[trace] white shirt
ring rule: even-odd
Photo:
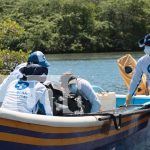
[[[18,70],[21,68],[26,66],[27,64],[28,63],[23,63],[17,66],[16,67],[13,72],[10,73],[10,76],[9,74],[5,80],[4,78],[4,80],[0,86],[0,102],[3,102],[5,94],[5,90],[6,91],[9,84],[13,81],[17,79],[22,78],[22,73]]]
[[[143,73],[146,75],[148,87],[150,87],[150,57],[149,55],[145,55],[139,59],[136,66],[133,76],[133,78],[132,78],[129,90],[129,94],[132,95],[134,95],[135,92],[137,87],[138,87],[139,84],[142,78]]]
[[[23,112],[28,113],[34,113],[34,110],[36,109],[36,105],[39,101],[44,107],[45,113],[48,115],[52,115],[52,112],[51,108],[48,93],[48,91],[44,85],[37,81],[25,81],[15,80],[11,82],[8,87],[5,95],[4,100],[1,107],[4,108],[15,111]]]
[[[86,80],[79,78],[77,78],[77,81],[78,93],[91,103],[92,107],[91,109],[91,113],[94,112],[99,112],[100,110],[100,101],[97,96],[95,92],[90,83]]]

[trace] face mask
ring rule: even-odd
[[[145,46],[144,50],[145,54],[150,55],[150,46]]]
[[[77,84],[71,84],[70,86],[69,84],[69,89],[71,93],[76,94],[77,92]]]

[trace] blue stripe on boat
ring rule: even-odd
[[[114,150],[122,150],[121,146],[124,148],[125,148],[123,144],[126,142],[128,142],[129,145],[128,150],[132,149],[130,144],[132,144],[133,143],[129,141],[132,140],[133,140],[131,135],[128,137],[128,141],[125,141],[124,137],[128,136],[128,134],[132,135],[132,133],[136,133],[134,132],[140,133],[136,131],[142,130],[145,125],[145,123],[144,123],[140,125],[139,125],[137,129],[136,127],[131,129],[126,132],[126,131],[110,137],[108,137],[104,139],[94,141],[86,143],[70,145],[62,146],[47,146],[49,147],[48,150],[79,150],[83,149],[88,150],[95,149],[93,150],[109,150],[113,148],[114,147],[118,147]],[[3,149],[4,150],[11,150],[9,149],[18,150],[31,150],[36,149],[40,150],[47,149],[46,146],[41,146],[29,145],[17,143],[14,143],[10,142],[0,141],[0,144]],[[105,147],[101,147],[100,149],[97,147],[103,146],[101,145],[105,145]],[[140,134],[139,139],[143,137]],[[109,141],[110,144],[106,146],[105,143],[106,145]],[[117,142],[113,142],[116,141],[116,140],[118,139],[118,141]],[[141,134],[143,134],[143,132],[141,132]],[[120,145],[121,143],[122,145]],[[124,150],[126,149],[122,149]],[[118,142],[119,141],[121,142]]]
[[[96,134],[100,134],[104,132],[105,129],[104,128],[109,128],[109,131],[116,130],[115,127],[116,126],[107,126],[103,128],[101,128],[95,130],[82,132],[70,133],[47,133],[31,131],[23,129],[21,129],[5,126],[0,126],[0,132],[15,134],[27,136],[32,137],[42,138],[49,139],[62,139],[62,138],[64,139],[71,138],[84,137]],[[148,114],[144,114],[144,115],[138,117],[132,120],[122,123],[122,127],[124,127],[133,123],[137,122],[137,118],[138,120],[138,121],[144,118]]]

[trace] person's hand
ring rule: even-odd
[[[101,112],[105,111],[103,106],[100,107],[100,112]]]
[[[132,97],[129,93],[126,97],[126,101],[125,105],[128,106],[131,100]]]

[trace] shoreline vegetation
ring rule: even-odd
[[[1,77],[0,81],[1,83],[1,79],[4,77],[1,75],[7,75],[18,65],[22,63],[27,62],[27,58],[29,54],[29,52],[23,52],[22,50],[18,51],[2,50],[0,52],[0,79]]]
[[[87,53],[117,51],[135,51],[139,50],[137,43],[138,40],[146,34],[150,32],[150,5],[149,0],[41,0],[0,0],[1,5],[0,8],[0,50],[4,50],[6,49],[18,51],[21,49],[23,51],[34,50],[38,50],[42,51],[47,54],[56,53]]]
[[[113,52],[122,52],[141,51],[138,47],[137,41],[146,34],[150,32],[150,5],[149,0],[41,0],[0,0],[0,59],[0,74],[6,74],[12,70],[13,70],[17,63],[26,62],[29,51],[35,50],[39,50],[46,54],[76,53],[90,53]]]

